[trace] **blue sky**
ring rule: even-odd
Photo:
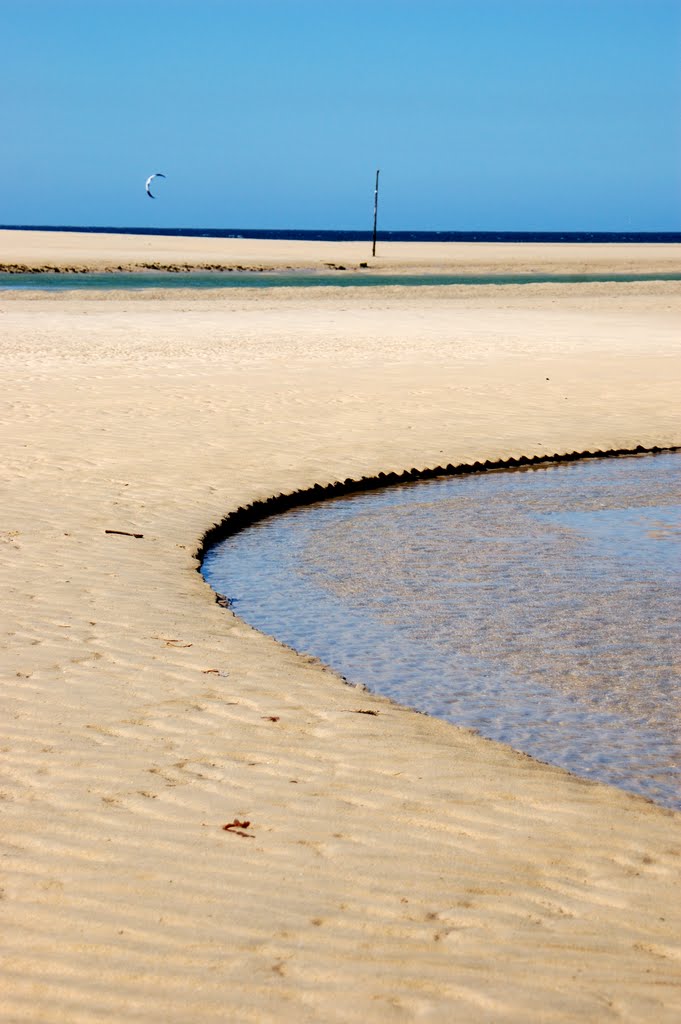
[[[375,169],[381,167],[380,228],[425,230],[681,230],[681,1],[671,0],[190,0],[0,0],[2,151],[0,162],[0,223],[178,227],[371,228]],[[153,202],[144,194],[144,179],[155,170],[166,173]]]

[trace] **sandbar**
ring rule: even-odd
[[[435,1021],[677,1021],[681,1012],[681,816],[617,789],[586,780],[347,684],[324,666],[254,631],[222,606],[197,572],[196,553],[207,530],[237,507],[280,493],[374,473],[514,456],[681,443],[681,283],[656,282],[486,287],[44,293],[0,292],[3,517],[0,538],[3,752],[0,1006],[10,1022]],[[5,266],[113,269],[143,262],[310,267],[366,261],[368,246],[351,250],[334,245],[0,231],[0,263]],[[380,265],[403,270],[597,268],[681,270],[681,246],[416,246],[383,244]]]

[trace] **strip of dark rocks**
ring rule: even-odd
[[[12,275],[32,275],[43,274],[49,276],[55,274],[107,274],[115,275],[119,273],[133,274],[149,271],[168,273],[193,273],[213,272],[274,273],[293,268],[259,265],[247,266],[218,263],[186,263],[134,262],[124,265],[104,265],[99,267],[78,265],[69,266],[45,265],[30,266],[25,264],[10,264],[0,263],[0,272]]]
[[[549,455],[522,456],[481,462],[441,465],[431,468],[419,469],[415,467],[401,472],[381,472],[374,476],[365,476],[357,480],[349,478],[324,485],[316,483],[312,487],[270,497],[238,508],[207,530],[195,555],[199,562],[199,572],[207,551],[222,541],[267,518],[298,508],[302,508],[319,502],[353,494],[358,494],[406,483],[440,478],[541,466],[587,460],[674,453],[681,451],[681,446],[660,447],[639,445],[631,449],[615,449],[561,453]],[[225,600],[217,596],[218,603],[226,604]]]

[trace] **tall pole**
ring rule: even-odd
[[[372,257],[376,255],[376,244],[377,222],[378,194],[380,170],[376,170],[376,177],[374,201],[373,235]]]

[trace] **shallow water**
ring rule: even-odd
[[[681,281],[681,273],[653,273],[529,274],[382,274],[371,271],[347,271],[343,268],[329,273],[299,271],[275,272],[190,271],[170,272],[143,271],[135,272],[52,272],[22,273],[0,272],[0,291],[29,290],[53,291],[72,290],[136,290],[154,288],[167,289],[333,287],[491,285],[508,285],[550,283],[575,283],[669,281]]]
[[[681,808],[681,586],[681,456],[663,455],[588,461],[520,471],[440,479],[329,501],[268,519],[223,542],[207,554],[203,571],[210,585],[233,600],[235,611],[253,625],[299,650],[316,655],[347,678],[403,703],[501,740],[540,759],[644,795],[670,807]]]

